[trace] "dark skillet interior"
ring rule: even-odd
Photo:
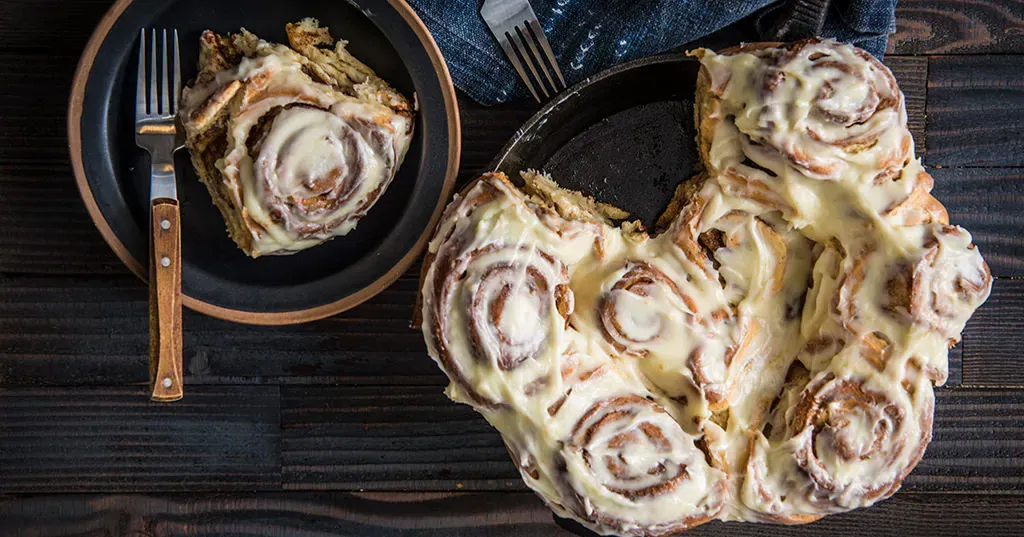
[[[680,54],[641,59],[606,71],[570,89],[531,118],[497,157],[493,167],[516,179],[520,170],[532,168],[545,170],[562,186],[583,192],[628,211],[651,229],[672,198],[675,187],[693,175],[698,161],[693,120],[693,104],[698,63]]]
[[[414,32],[386,0],[359,0],[359,8],[340,0],[135,0],[116,22],[103,43],[88,77],[82,121],[83,157],[87,179],[103,215],[134,258],[147,265],[148,157],[135,146],[132,132],[138,34],[140,28],[178,28],[181,41],[183,78],[190,81],[197,74],[198,38],[204,28],[226,33],[244,27],[265,39],[286,44],[284,24],[313,16],[329,27],[333,35],[350,41],[349,50],[409,98],[416,92],[420,107],[414,139],[404,162],[391,186],[351,234],[294,255],[248,259],[228,237],[224,224],[205,188],[198,182],[185,150],[177,154],[178,185],[182,216],[183,266],[183,292],[192,298],[226,308],[256,312],[284,312],[311,308],[343,299],[371,284],[395,265],[409,251],[426,228],[441,195],[447,167],[448,125],[441,84],[426,52]]]

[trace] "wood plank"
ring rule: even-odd
[[[280,488],[279,388],[275,387],[190,387],[185,399],[173,404],[150,403],[145,386],[100,388],[80,387],[53,389],[20,388],[0,390],[0,493],[103,491],[141,491],[264,490]]]
[[[0,516],[5,522],[5,534],[14,537],[55,537],[69,535],[106,535],[114,537],[137,535],[186,535],[197,537],[232,535],[258,535],[269,537],[372,535],[376,537],[412,536],[423,537],[499,537],[523,535],[550,537],[571,535],[554,522],[552,513],[532,493],[476,493],[453,494],[403,493],[350,494],[342,493],[288,493],[168,495],[152,496],[124,495],[115,496],[83,495],[12,497],[0,501]],[[685,533],[696,536],[763,536],[869,535],[883,537],[905,537],[909,535],[999,537],[1014,534],[1024,516],[1024,505],[1018,496],[929,495],[902,492],[872,507],[826,518],[810,525],[796,526],[712,522]],[[577,529],[563,522],[564,529]]]
[[[184,314],[185,384],[296,382],[442,385],[444,376],[426,356],[422,335],[408,327],[418,286],[418,267],[413,267],[409,273],[375,298],[343,314],[324,320],[295,326],[259,327],[226,322],[187,310]],[[131,276],[76,278],[21,276],[0,278],[0,385],[61,385],[145,383],[148,377],[147,293],[144,284]]]
[[[284,488],[296,490],[325,489],[334,490],[520,490],[524,488],[517,471],[510,461],[499,435],[468,406],[453,403],[444,396],[442,387],[401,387],[368,386],[339,388],[318,386],[282,388],[282,471]]]
[[[1024,216],[1020,213],[1024,204],[1024,168],[928,168],[935,179],[934,195],[945,205],[952,223],[965,227],[971,234],[994,274],[999,277],[1024,276],[1024,237],[1020,232],[1024,224]]]
[[[0,165],[0,273],[104,274],[128,274],[128,271],[108,246],[92,223],[75,186],[70,167],[65,158],[52,165]]]
[[[0,218],[0,273],[128,273],[93,226],[79,196],[69,162],[65,127],[68,95],[78,53],[77,48],[52,55],[0,52],[0,69],[5,75],[0,83]],[[0,6],[0,28],[11,24],[13,19],[4,15],[11,5]],[[55,10],[55,14],[77,13],[76,6]],[[44,13],[32,8],[31,13]]]
[[[915,150],[918,157],[923,157],[926,152],[927,144],[926,122],[925,120],[928,72],[928,59],[923,57],[889,55],[884,58],[884,63],[893,73],[904,95],[909,129],[913,136],[915,144]]]
[[[77,54],[81,52],[97,23],[113,3],[111,0],[7,0],[0,4],[0,34],[3,38],[2,46],[4,50],[15,50],[48,54],[63,52]]]
[[[189,311],[185,311],[184,358],[187,384],[352,384],[444,386],[446,378],[427,357],[420,333],[408,327],[419,279],[416,265],[386,291],[354,309],[328,319],[296,326],[256,327],[222,321]],[[144,285],[133,277],[87,278],[60,278],[23,276],[0,278],[0,386],[85,385],[139,384],[148,380],[148,336],[145,316],[147,295]],[[960,384],[960,345],[950,351],[949,386]]]
[[[76,67],[79,50],[65,50],[60,54],[44,55],[7,52],[5,47],[5,52],[0,53],[0,72],[4,73],[0,88],[0,162],[5,167],[14,164],[58,164],[67,162],[69,158],[66,139],[66,116],[72,78]]]
[[[291,386],[282,388],[282,471],[284,487],[291,490],[520,490],[524,488],[496,432],[468,407],[449,402],[439,388],[367,386],[357,387]],[[923,461],[904,484],[908,490],[927,492],[1024,493],[1024,390],[938,389],[934,437]]]
[[[1024,3],[1020,0],[993,0],[965,2],[958,0],[899,0],[896,11],[897,32],[890,38],[889,50],[899,54],[950,54],[1011,53],[1024,51]]]
[[[991,296],[986,304],[981,307],[967,325],[964,336],[963,383],[968,385],[991,386],[1024,386],[1024,370],[1021,366],[1021,358],[1024,354],[1024,340],[1021,336],[1024,332],[1024,280],[998,279],[994,284]]]
[[[933,166],[1024,166],[1024,69],[1024,55],[993,55],[989,56],[955,56],[930,58],[928,79],[927,102],[929,151],[925,157],[925,163]]]

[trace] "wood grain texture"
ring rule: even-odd
[[[929,150],[923,161],[930,166],[1024,166],[1024,59],[1024,55],[934,57],[930,59],[927,94],[927,131]]]
[[[0,8],[0,203],[0,536],[103,535],[113,537],[246,535],[316,537],[332,535],[472,537],[572,535],[553,523],[550,511],[524,487],[496,432],[468,407],[450,402],[442,394],[446,378],[425,355],[421,335],[407,326],[417,285],[417,266],[378,297],[340,316],[300,326],[255,328],[184,313],[186,399],[172,406],[146,402],[147,361],[146,287],[127,272],[98,235],[81,204],[67,160],[64,117],[70,80],[79,52],[112,0],[9,0]],[[906,54],[1024,54],[1024,1],[902,0],[898,8],[898,31],[886,60],[906,94],[909,124],[918,147],[936,178],[936,196],[947,205],[953,221],[970,229],[997,276],[1024,276],[1021,211],[1023,188],[1024,56],[911,57]],[[1016,535],[1024,518],[1024,376],[1020,363],[1024,325],[1024,280],[997,279],[992,297],[968,325],[963,343],[951,351],[949,387],[938,390],[934,441],[901,492],[878,506],[799,527],[712,523],[686,535],[872,535],[893,536]],[[538,106],[528,102],[485,108],[462,98],[463,146],[460,184],[476,176]],[[359,489],[436,491],[357,493]],[[736,40],[720,31],[718,47]],[[97,495],[161,491],[181,494]]]
[[[99,274],[129,274],[127,270],[104,241],[92,223],[75,187],[70,165],[65,156],[59,162],[47,164],[13,164],[0,162],[0,273]]]
[[[969,321],[965,330],[965,351],[963,361],[963,384],[984,386],[1024,386],[1024,324],[1024,280],[999,279],[994,282],[992,293],[988,301]]]
[[[884,64],[892,71],[905,98],[908,126],[913,136],[915,144],[915,151],[918,157],[923,157],[927,149],[926,116],[926,103],[928,72],[928,59],[923,57],[889,55],[884,58]]]
[[[896,15],[897,31],[890,39],[889,45],[890,51],[900,54],[961,54],[1021,52],[1024,48],[1024,2],[1019,0],[971,1],[953,0],[901,0],[897,5]]]
[[[1024,234],[1019,233],[1024,226],[1024,215],[1020,212],[1024,204],[1024,168],[928,168],[935,180],[934,196],[947,207],[951,223],[963,226],[969,231],[995,276],[999,277],[1024,276]]]
[[[280,485],[279,389],[275,387],[192,387],[186,399],[172,405],[150,402],[145,386],[99,388],[79,387],[60,389],[11,388],[0,392],[0,493],[57,491],[224,490],[256,490],[277,489]]]
[[[363,490],[522,490],[524,486],[497,433],[470,407],[453,403],[443,395],[441,386],[395,388],[366,386],[362,387],[285,387],[282,392],[282,475],[285,488],[295,490],[325,489]]]
[[[4,50],[31,53],[51,54],[55,52],[71,52],[76,54],[82,50],[96,25],[112,4],[114,0],[6,0],[0,4],[0,33],[4,38],[1,46]],[[70,84],[70,76],[66,79]]]
[[[365,535],[377,537],[507,537],[527,535],[537,537],[567,537],[573,534],[556,524],[549,510],[532,493],[476,493],[448,494],[420,493],[384,493],[366,494],[322,493],[129,496],[57,496],[11,497],[0,501],[0,516],[5,522],[5,535],[12,537],[57,537],[71,535],[117,537],[219,537],[227,535],[258,535],[264,537],[319,537]],[[867,535],[881,537],[904,537],[908,535],[998,537],[1013,535],[1024,516],[1024,505],[1018,496],[929,495],[900,492],[890,499],[863,510],[829,517],[809,525],[797,526],[711,522],[684,534],[697,537],[795,537],[829,535]]]
[[[70,167],[65,124],[70,83],[77,61],[78,48],[66,49],[51,55],[22,52],[12,53],[6,46],[0,49],[0,114],[0,273],[126,273],[124,269],[93,226],[79,196]],[[9,12],[11,5],[4,2],[0,8],[0,31],[21,19]],[[73,13],[77,10],[72,6],[66,11],[55,8],[54,13]],[[36,11],[21,3],[31,14]],[[45,41],[36,36],[35,42]]]
[[[467,406],[452,403],[435,387],[356,387],[296,386],[282,388],[282,479],[286,490],[330,489],[335,490],[519,490],[525,489],[497,434]],[[933,439],[923,461],[904,484],[907,490],[927,492],[1024,493],[1024,390],[938,389]]]

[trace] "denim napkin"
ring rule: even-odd
[[[774,0],[532,0],[531,4],[550,42],[562,71],[570,85],[588,76],[618,63],[663,52],[681,46],[748,16],[756,17],[759,26],[781,6]],[[478,102],[491,105],[530,96],[479,14],[483,0],[408,0],[432,33],[446,59],[456,86]],[[895,31],[895,0],[832,0],[822,35],[853,43],[880,57],[884,53],[888,35]],[[758,41],[759,35],[744,36],[744,41]]]

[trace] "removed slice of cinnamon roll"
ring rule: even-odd
[[[286,26],[292,48],[264,41],[244,29],[237,34],[222,36],[207,30],[201,37],[200,73],[196,81],[183,91],[180,114],[194,165],[226,222],[230,236],[249,256],[290,254],[350,232],[387,189],[402,162],[412,138],[414,114],[410,102],[345,50],[345,41],[336,42],[313,19]]]

